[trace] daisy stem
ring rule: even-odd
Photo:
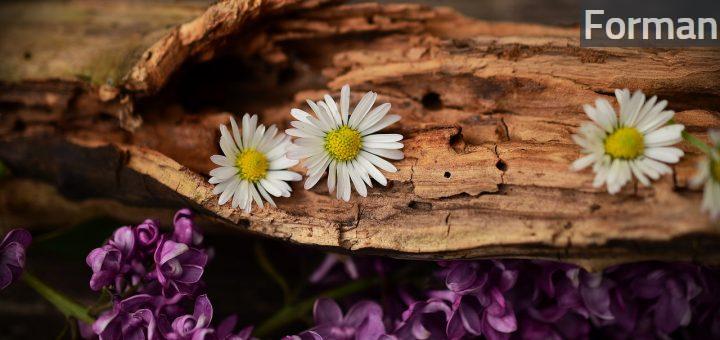
[[[709,155],[711,154],[712,150],[709,146],[699,139],[691,134],[685,131],[682,132],[682,137],[691,144],[702,151],[703,152]]]
[[[81,305],[73,301],[68,297],[49,286],[43,282],[38,278],[27,271],[21,276],[25,283],[32,288],[39,294],[58,309],[61,313],[67,317],[71,317],[89,324],[91,324],[95,321],[88,313],[88,309]]]

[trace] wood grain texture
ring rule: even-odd
[[[632,184],[614,196],[592,186],[591,172],[572,172],[567,168],[580,154],[570,137],[586,119],[581,106],[598,98],[610,98],[614,88],[640,89],[669,101],[678,121],[704,140],[707,128],[720,127],[720,53],[712,49],[665,50],[616,48],[579,49],[577,30],[528,24],[492,23],[465,18],[451,10],[410,5],[341,4],[312,1],[232,1],[215,4],[196,19],[170,30],[139,58],[117,87],[98,86],[79,80],[3,81],[0,99],[8,114],[0,116],[0,158],[17,174],[53,182],[63,194],[75,199],[108,198],[129,206],[168,208],[188,205],[220,223],[266,236],[333,249],[422,259],[502,257],[554,258],[577,263],[593,269],[619,262],[653,259],[719,261],[720,228],[699,211],[701,193],[686,187],[699,155],[687,144],[680,145],[687,154],[672,176],[665,176],[648,188]],[[309,192],[295,184],[293,198],[278,200],[278,208],[256,209],[249,215],[218,204],[207,181],[210,154],[217,153],[217,125],[228,121],[226,110],[257,112],[264,123],[288,127],[290,107],[305,108],[304,99],[337,93],[343,84],[350,84],[354,104],[367,89],[380,93],[378,102],[388,102],[403,119],[389,130],[405,135],[405,159],[394,163],[400,171],[389,175],[389,186],[372,188],[366,198],[354,196],[348,203],[333,199],[322,183]]]

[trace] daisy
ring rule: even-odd
[[[226,125],[220,125],[220,146],[224,155],[211,155],[211,161],[221,167],[213,169],[210,173],[209,183],[214,184],[213,194],[220,195],[218,204],[223,205],[232,199],[232,208],[240,207],[246,212],[250,212],[253,200],[262,209],[263,199],[275,207],[275,203],[271,197],[289,197],[292,189],[285,181],[298,181],[302,179],[302,175],[285,169],[295,166],[299,161],[287,159],[285,155],[288,148],[291,144],[290,136],[278,131],[275,125],[270,126],[267,130],[263,124],[257,125],[258,116],[245,114],[242,119],[242,130],[240,130],[234,118],[230,118],[232,136]]]
[[[720,130],[709,131],[709,135],[713,145],[709,155],[698,163],[698,172],[690,182],[691,186],[697,188],[704,185],[704,190],[702,206],[702,211],[708,211],[712,219],[716,219],[720,218]]]
[[[378,94],[367,91],[350,115],[350,88],[346,84],[341,90],[339,107],[330,95],[325,94],[324,101],[315,102],[307,100],[315,116],[299,109],[291,109],[291,115],[298,120],[291,122],[293,128],[286,130],[286,134],[297,137],[288,153],[288,158],[302,160],[308,176],[304,186],[306,190],[312,188],[328,169],[327,184],[330,193],[337,189],[336,197],[349,202],[351,194],[351,184],[362,197],[367,196],[366,184],[372,188],[371,177],[385,187],[387,180],[379,169],[396,173],[396,167],[383,158],[395,160],[403,159],[402,144],[403,135],[397,134],[374,134],[382,129],[398,121],[400,116],[387,114],[391,106],[388,102],[371,110]]]
[[[599,187],[606,183],[609,194],[616,194],[633,176],[645,186],[650,186],[650,179],[655,180],[664,174],[668,174],[673,171],[666,163],[677,163],[684,154],[682,150],[671,146],[681,141],[684,126],[680,124],[665,125],[674,117],[674,111],[665,109],[668,102],[664,100],[656,103],[658,97],[654,96],[646,101],[646,97],[641,91],[637,91],[631,96],[628,89],[614,91],[620,107],[619,117],[606,99],[597,99],[595,107],[585,104],[583,109],[592,121],[582,124],[578,135],[573,135],[573,140],[582,147],[585,156],[572,163],[571,169],[577,171],[592,165],[596,174],[593,185]]]

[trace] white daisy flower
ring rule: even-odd
[[[690,182],[691,186],[697,188],[704,185],[704,190],[702,206],[702,210],[709,212],[711,219],[716,219],[720,218],[720,130],[709,131],[709,135],[713,145],[709,156],[705,158],[698,163],[698,173],[694,176]]]
[[[383,158],[395,160],[403,159],[402,144],[403,135],[397,134],[373,134],[400,120],[400,115],[386,115],[392,105],[385,103],[371,110],[378,94],[372,92],[365,93],[350,115],[350,88],[346,84],[341,91],[339,107],[332,97],[326,94],[323,101],[315,102],[306,100],[316,116],[299,109],[291,109],[291,115],[298,120],[290,122],[293,128],[286,130],[286,134],[297,137],[288,153],[290,159],[304,160],[303,164],[306,168],[308,177],[304,186],[306,190],[312,188],[328,169],[327,185],[330,193],[337,189],[336,197],[349,202],[351,194],[351,183],[362,197],[368,196],[366,185],[372,187],[371,177],[385,187],[387,180],[379,169],[396,173],[396,167]]]
[[[290,160],[285,155],[288,148],[292,143],[289,136],[281,132],[273,125],[266,129],[264,125],[257,125],[258,116],[245,114],[242,119],[242,130],[239,129],[235,119],[231,117],[232,136],[226,125],[220,125],[221,138],[219,143],[224,155],[211,155],[211,161],[220,166],[210,171],[209,183],[214,184],[213,194],[220,195],[218,204],[223,205],[232,199],[232,208],[240,207],[246,212],[250,212],[253,199],[259,207],[263,208],[263,199],[275,207],[272,197],[289,197],[292,189],[285,181],[298,181],[302,179],[301,175],[287,169],[297,164],[298,160]]]
[[[664,174],[669,174],[673,170],[665,163],[677,163],[684,153],[681,149],[670,146],[681,141],[684,126],[680,124],[665,125],[674,117],[674,111],[665,109],[668,102],[664,100],[656,103],[658,97],[654,96],[646,101],[646,97],[641,91],[637,91],[631,96],[628,89],[614,91],[620,107],[619,117],[606,99],[597,99],[595,107],[585,104],[583,109],[592,121],[582,124],[578,135],[573,135],[573,140],[582,147],[585,156],[572,163],[571,169],[577,171],[592,165],[596,174],[593,185],[598,188],[606,183],[609,194],[616,194],[633,176],[645,186],[650,186],[650,179],[655,180]]]

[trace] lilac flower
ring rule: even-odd
[[[343,255],[332,253],[328,253],[325,258],[318,268],[314,271],[309,279],[310,283],[317,283],[323,280],[333,268],[336,264],[341,263],[343,266],[345,271],[350,278],[355,279],[359,277],[357,266],[356,266],[354,261],[351,257]]]
[[[213,312],[212,306],[206,295],[200,295],[196,300],[193,315],[183,315],[174,319],[171,325],[165,316],[160,317],[159,327],[163,336],[169,340],[192,339],[202,339],[214,332],[209,326],[212,320]]]
[[[4,289],[20,276],[25,266],[25,258],[26,250],[32,241],[32,237],[28,231],[24,229],[13,229],[5,235],[4,239],[0,244],[0,290]]]
[[[347,339],[370,340],[377,339],[385,333],[385,329],[382,318],[382,308],[376,303],[369,301],[361,301],[352,306],[346,315],[343,316],[341,309],[333,300],[325,298],[321,298],[315,301],[313,312],[316,326],[307,332],[302,333],[296,336],[286,337],[286,339],[311,339],[342,340]]]
[[[608,270],[607,276],[611,277],[616,283],[616,288],[613,293],[611,301],[611,312],[618,321],[604,325],[605,330],[615,338],[630,336],[637,337],[666,337],[680,328],[689,325],[692,317],[692,302],[701,292],[698,268],[693,266],[650,263],[621,266]]]
[[[216,338],[220,340],[248,340],[253,339],[251,335],[253,328],[252,326],[247,326],[243,328],[237,333],[233,334],[233,330],[234,330],[237,323],[237,316],[233,315],[233,316],[228,317],[224,320],[217,326],[216,331]]]
[[[135,235],[131,227],[126,226],[118,229],[113,233],[113,237],[109,240],[107,244],[93,250],[90,253],[86,258],[86,262],[91,268],[93,272],[90,282],[90,288],[96,291],[102,289],[102,287],[114,284],[118,291],[122,291],[124,275],[134,269],[137,269],[144,272],[144,269],[131,261],[135,250]],[[138,277],[130,281],[137,281]]]
[[[489,339],[502,339],[506,337],[517,329],[517,321],[511,303],[503,295],[514,286],[518,275],[518,270],[508,268],[502,262],[496,261],[472,262],[457,261],[447,264],[445,283],[452,293],[444,296],[452,303],[452,310],[447,327],[447,335],[451,338],[461,338],[466,332],[476,336],[483,335]]]
[[[147,219],[142,223],[134,228],[135,237],[140,248],[147,250],[154,250],[158,241],[160,237],[160,233],[157,222],[151,219]]]
[[[155,264],[155,275],[158,281],[162,286],[164,291],[187,293],[192,292],[195,284],[199,281],[204,271],[208,256],[200,250],[190,247],[186,244],[168,240],[163,236],[159,242],[154,256]]]
[[[100,340],[131,339],[147,339],[151,340],[158,339],[159,335],[156,329],[156,320],[153,311],[156,307],[155,303],[156,299],[152,296],[145,294],[139,294],[115,303],[113,309],[101,314],[92,326],[94,332],[100,337]]]
[[[421,301],[413,303],[402,315],[402,320],[398,325],[392,335],[384,337],[384,339],[447,339],[446,330],[448,326],[448,321],[452,312],[450,307],[443,300],[432,298],[427,301]]]
[[[310,330],[301,333],[297,335],[292,335],[283,337],[282,340],[324,340],[322,336],[315,332]]]
[[[188,209],[182,209],[175,213],[173,220],[174,230],[172,239],[173,241],[186,244],[190,246],[199,246],[203,240],[203,236],[196,227],[192,219],[194,214]]]

